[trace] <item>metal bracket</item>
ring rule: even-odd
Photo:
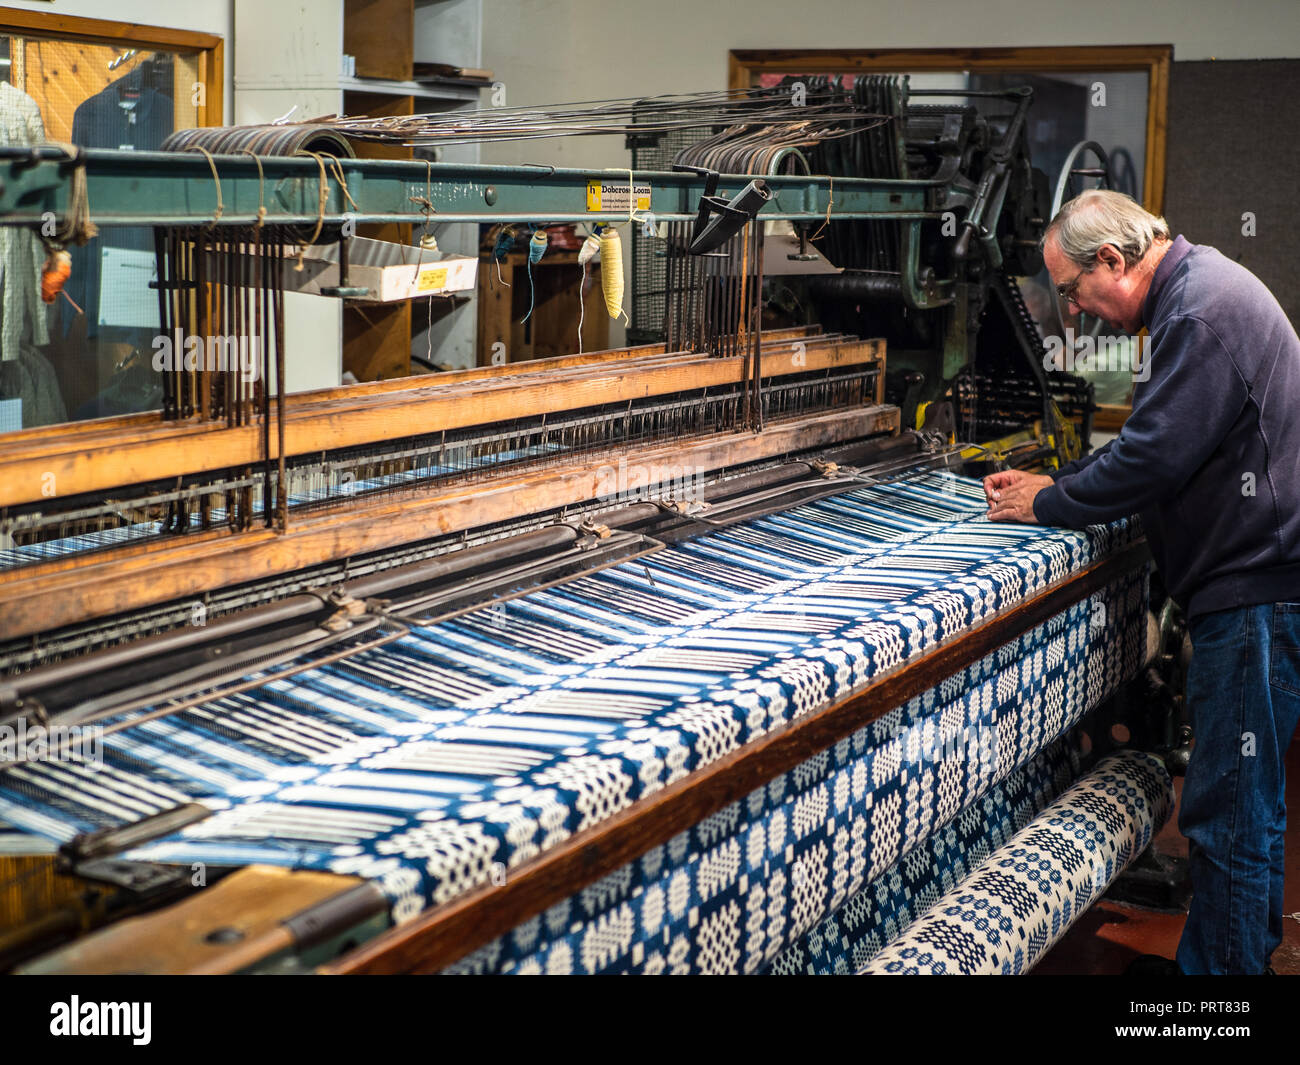
[[[595,522],[593,519],[587,519],[578,526],[579,532],[593,537],[598,540],[608,539],[612,534],[610,528],[606,525]]]
[[[685,516],[694,516],[705,512],[711,508],[711,504],[701,500],[685,500],[677,501],[667,497],[653,501],[662,512]]]
[[[365,603],[341,592],[335,591],[324,598],[327,605],[332,605],[337,608],[333,614],[322,623],[321,627],[331,632],[336,633],[344,631],[349,628],[356,619],[366,614],[367,610]]]

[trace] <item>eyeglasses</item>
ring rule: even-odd
[[[1095,264],[1092,264],[1083,268],[1068,285],[1056,285],[1056,290],[1058,297],[1067,302],[1073,302],[1082,276],[1092,271]]]

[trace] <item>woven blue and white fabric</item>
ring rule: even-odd
[[[1073,734],[1050,745],[1003,780],[848,900],[845,905],[795,940],[765,971],[775,975],[850,975],[903,932],[934,903],[986,860],[990,853],[1013,836],[1078,777],[1080,759]]]
[[[1089,619],[1094,606],[1085,601],[1053,618],[819,755],[589,888],[452,967],[453,972],[722,973],[762,971],[787,946],[932,837],[1076,722],[1088,707]],[[1136,576],[1100,600],[1121,630],[1144,623],[1145,600],[1131,594],[1142,578]],[[1117,679],[1125,641],[1110,644],[1098,634],[1091,652],[1113,657]]]
[[[127,855],[140,860],[227,865],[261,862],[365,876],[386,891],[398,922],[489,881],[766,732],[849,696],[865,683],[1131,542],[1137,533],[1125,521],[1080,532],[987,522],[980,482],[928,470],[899,482],[869,486],[718,531],[632,562],[423,628],[385,646],[154,720],[141,711],[112,722],[101,767],[32,762],[0,772],[0,819],[56,841],[193,800],[213,810],[212,817]],[[1145,636],[1145,573],[1117,581],[636,863],[640,882],[614,877],[582,894],[607,908],[557,907],[479,968],[754,972],[1056,738],[1137,669]]]
[[[866,974],[1018,974],[1027,970],[1063,935],[1073,919],[1097,899],[1120,872],[1140,854],[1167,819],[1175,801],[1172,782],[1161,761],[1152,755],[1128,750],[1106,758],[993,854],[970,876],[941,899],[907,931],[869,961],[861,971]]]

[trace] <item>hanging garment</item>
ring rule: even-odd
[[[154,87],[155,80],[145,78],[145,66],[140,66],[81,103],[73,114],[72,141],[80,146],[110,148],[124,150],[157,150],[173,130],[174,114],[172,97]]]
[[[72,142],[83,147],[128,150],[157,150],[174,129],[173,97],[155,87],[167,82],[157,74],[158,68],[146,62],[78,105],[73,117]],[[65,289],[72,300],[85,311],[89,336],[98,334],[102,250],[105,242],[96,237],[82,247],[69,248],[74,260],[72,276]],[[152,251],[152,231],[146,227],[114,228],[106,236],[109,247]]]
[[[40,297],[40,270],[45,257],[44,250],[37,236],[23,227],[0,227],[0,264],[3,268],[3,279],[0,286],[3,296],[3,313],[0,322],[0,360],[9,361],[18,358],[22,341],[27,340],[36,345],[45,345],[49,340],[45,309]],[[7,82],[0,81],[0,145],[28,147],[47,142],[40,108],[31,97]]]
[[[54,365],[43,354],[26,344],[20,346],[16,357],[0,365],[0,394],[11,397],[22,397],[22,429],[67,422],[67,414]]]

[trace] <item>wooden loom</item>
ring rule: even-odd
[[[0,571],[0,640],[12,670],[0,691],[0,714],[88,723],[124,707],[192,705],[229,681],[269,634],[302,637],[270,655],[272,668],[307,650],[327,657],[386,636],[387,604],[416,603],[452,613],[654,550],[652,538],[794,505],[927,458],[947,468],[962,464],[961,450],[941,434],[907,431],[885,396],[886,344],[800,327],[732,340],[729,355],[646,346],[298,394],[249,425],[138,415],[11,434],[0,440],[0,514],[26,520],[31,544],[157,521],[158,529],[132,542],[38,559]],[[847,698],[772,733],[511,871],[505,884],[490,883],[385,933],[386,903],[378,889],[356,878],[255,866],[235,871],[198,893],[174,878],[152,893],[131,888],[129,867],[92,866],[163,827],[141,823],[50,857],[9,859],[0,879],[29,878],[7,894],[0,957],[34,972],[236,972],[290,959],[331,972],[435,971],[708,816],[1146,561],[1140,545],[1097,563]],[[234,513],[225,503],[259,477],[287,492],[287,507]],[[559,555],[527,572],[491,579],[515,552],[530,559],[543,542]],[[94,870],[110,885],[91,908],[66,902]],[[609,480],[621,459],[641,472],[632,494]],[[683,498],[677,481],[684,468],[700,479],[703,498]],[[79,875],[67,891],[50,886],[56,864]],[[767,413],[759,430],[744,416],[752,400]],[[164,681],[183,664],[194,675],[170,688]],[[195,603],[202,606],[203,625],[186,627]],[[453,451],[459,458],[448,473],[439,460]],[[107,924],[50,953],[51,945]]]
[[[206,973],[245,971],[281,956],[327,959],[322,972],[435,971],[720,809],[987,653],[1145,562],[1145,549],[1137,546],[1074,575],[1031,602],[970,631],[897,673],[876,679],[859,694],[781,729],[511,872],[505,884],[491,884],[361,944],[386,924],[384,899],[375,888],[355,878],[258,866],[231,873],[203,892],[113,924],[29,965],[28,971],[89,972],[142,971]],[[654,475],[691,465],[723,482],[745,469],[781,467],[812,455],[863,460],[882,440],[899,442],[897,409],[878,403],[884,344],[800,332],[764,337],[764,371],[771,379],[848,369],[877,371],[858,406],[770,420],[762,432],[700,433],[490,476],[475,475],[456,484],[344,499],[290,518],[287,529],[198,530],[146,544],[35,564],[0,576],[0,622],[7,633],[31,636],[135,611],[177,602],[248,582],[251,573],[267,579],[422,542],[433,534],[466,534],[520,515],[581,510],[600,494],[602,475],[622,454]],[[387,382],[290,397],[286,404],[286,454],[298,456],[415,433],[488,426],[509,416],[540,415],[733,385],[746,377],[744,362],[634,349],[555,359],[529,368],[495,367],[460,372],[435,382]],[[149,468],[171,479],[259,461],[255,442],[240,441],[238,429],[150,425],[146,415],[53,432],[31,431],[4,446],[6,501],[22,502],[14,486],[48,468],[84,492],[110,490]],[[80,907],[46,902],[41,921],[67,931]],[[29,686],[39,691],[40,669],[14,680],[20,705]],[[597,537],[605,506],[586,519]],[[35,859],[22,859],[10,870],[32,870]],[[82,915],[83,929],[100,918]],[[99,653],[112,666],[113,649]]]

